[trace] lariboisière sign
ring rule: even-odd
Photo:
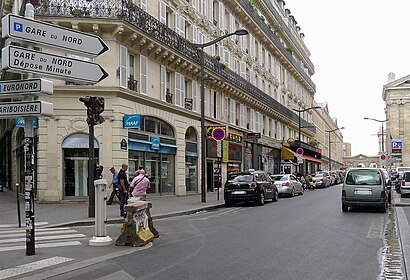
[[[15,116],[35,116],[39,115],[48,116],[53,116],[53,104],[46,102],[37,100],[37,101],[16,102],[0,103],[0,118],[9,118]]]

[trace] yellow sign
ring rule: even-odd
[[[223,162],[226,163],[229,161],[229,142],[227,141],[223,141]]]

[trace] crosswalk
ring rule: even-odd
[[[67,228],[35,228],[35,244],[36,248],[49,248],[56,247],[73,246],[77,246],[81,245],[80,239],[87,239],[86,235],[83,234],[74,229],[66,227]],[[19,250],[24,250],[26,247],[26,235],[25,228],[0,227],[0,252],[3,252]]]

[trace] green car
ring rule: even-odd
[[[383,171],[379,168],[353,168],[348,171],[343,184],[342,195],[342,211],[344,212],[348,211],[348,207],[378,207],[384,214],[391,199],[391,186],[387,184],[387,180],[385,180]]]

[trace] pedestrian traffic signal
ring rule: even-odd
[[[104,118],[100,115],[104,110],[104,98],[102,97],[95,97],[87,96],[85,97],[80,97],[79,100],[84,103],[84,104],[87,108],[87,123],[90,125],[95,125],[100,124],[104,122]]]

